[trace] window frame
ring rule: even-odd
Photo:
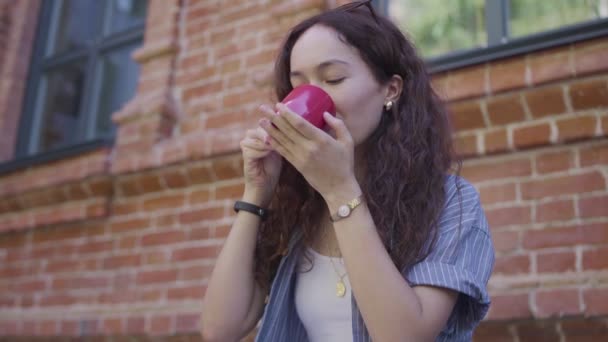
[[[488,46],[450,52],[441,55],[425,58],[430,74],[437,73],[465,67],[554,47],[560,46],[608,35],[608,18],[596,19],[545,31],[514,38],[508,38],[510,13],[509,0],[485,0],[486,31],[488,35]],[[388,4],[390,0],[374,0],[375,4],[382,13],[388,15]]]
[[[51,26],[57,24],[56,17],[65,0],[43,1],[39,9],[37,26],[29,66],[18,129],[15,151],[13,159],[4,163],[0,163],[0,174],[24,167],[47,162],[80,154],[106,146],[113,146],[115,138],[115,132],[104,135],[98,134],[96,127],[98,112],[96,107],[101,93],[102,70],[103,58],[106,53],[137,43],[143,43],[147,13],[141,22],[119,32],[109,33],[105,30],[110,19],[113,1],[107,1],[103,9],[102,28],[103,34],[95,38],[92,43],[85,47],[73,49],[46,57],[47,46],[50,40],[54,39],[48,32],[54,30]],[[55,70],[63,66],[71,65],[80,59],[85,59],[83,90],[79,105],[78,128],[78,142],[46,151],[37,151],[37,142],[40,137],[39,122],[43,116],[38,107],[44,105],[44,99],[46,92],[39,86],[43,79],[45,72]]]

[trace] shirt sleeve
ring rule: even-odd
[[[485,215],[481,206],[479,196],[475,188],[463,179],[455,176],[449,176],[446,182],[446,204],[440,217],[437,240],[429,255],[419,263],[413,266],[407,271],[406,278],[411,286],[426,285],[451,289],[460,293],[447,325],[447,330],[472,330],[486,314],[489,308],[490,300],[487,290],[487,284],[494,265],[494,249]]]

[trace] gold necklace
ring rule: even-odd
[[[333,259],[330,255],[330,261],[334,270],[334,271],[339,278],[339,279],[336,284],[336,293],[337,297],[344,297],[346,293],[346,285],[343,280],[344,278],[347,274],[347,272],[346,272],[342,275],[340,275],[335,266],[333,260]]]
[[[346,285],[344,282],[344,278],[347,274],[347,272],[346,272],[342,275],[340,275],[333,261],[333,257],[331,256],[331,252],[329,246],[328,241],[326,241],[326,245],[329,252],[330,251],[329,259],[333,269],[339,279],[336,284],[336,296],[341,298],[345,296],[346,292]],[[341,254],[338,247],[338,252],[341,258]],[[327,236],[327,230],[324,235]]]

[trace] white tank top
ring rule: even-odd
[[[344,276],[343,281],[346,286],[346,294],[340,298],[336,294],[336,284],[340,279],[335,270],[341,275],[347,273],[342,258],[331,258],[320,254],[308,247],[309,254],[313,260],[314,266],[310,269],[310,264],[302,254],[298,263],[298,269],[295,292],[295,300],[296,310],[306,330],[310,342],[344,341],[353,342],[352,325],[351,296],[351,289],[348,275]],[[309,272],[301,272],[309,269]],[[333,261],[333,268],[331,262]]]

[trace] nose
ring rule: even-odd
[[[323,89],[324,84],[323,83],[322,81],[316,80],[307,80],[306,82],[302,83],[302,85],[306,84],[307,85],[312,85]]]
[[[312,85],[319,87],[323,87],[322,86],[321,82],[315,81],[310,81],[309,84]]]
[[[309,82],[309,84],[314,86],[318,87],[327,92],[327,89],[325,89],[325,84],[323,82],[317,81],[311,81],[313,82]]]

